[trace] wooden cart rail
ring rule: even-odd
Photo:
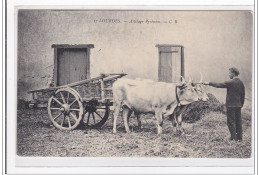
[[[69,84],[61,86],[47,88],[32,90],[28,91],[28,93],[40,92],[49,91],[53,91],[61,88],[68,87],[73,87],[86,84],[90,82],[92,82],[102,79],[105,81],[110,81],[108,80],[120,78],[128,74],[123,73],[119,74],[107,74],[103,73],[101,74],[100,75],[100,76],[90,79],[88,79],[84,80]],[[115,77],[110,77],[110,76],[114,76]]]

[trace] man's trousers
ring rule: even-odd
[[[231,139],[240,140],[242,140],[242,126],[241,111],[241,107],[227,107],[227,124],[231,135]]]

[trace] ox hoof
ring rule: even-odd
[[[131,133],[130,129],[129,131],[126,131],[127,134]]]

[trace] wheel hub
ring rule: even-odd
[[[66,114],[69,114],[70,110],[70,106],[67,104],[63,104],[60,109],[61,111],[62,112]]]
[[[95,107],[98,105],[98,101],[94,100],[89,102],[86,104],[85,111],[86,109],[86,111],[91,113],[96,112],[97,108]]]
[[[86,109],[86,111],[91,113],[96,112],[97,108],[96,110],[96,107],[92,106],[88,106],[84,109]]]

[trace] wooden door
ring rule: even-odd
[[[63,85],[64,85],[82,80],[87,78],[87,73],[88,65],[87,65],[89,61],[87,55],[87,49],[77,48],[62,48],[58,49],[58,55],[57,61],[58,59],[57,72],[58,75],[57,80],[58,78],[57,84],[58,86]]]
[[[182,47],[178,46],[167,46],[162,47],[159,47],[159,64],[158,77],[158,81],[167,82],[175,82],[180,80],[180,76],[184,76],[184,71],[183,58]]]
[[[160,54],[159,65],[160,65],[159,70],[159,81],[167,82],[171,82],[172,80],[172,53],[162,52],[161,50]]]

